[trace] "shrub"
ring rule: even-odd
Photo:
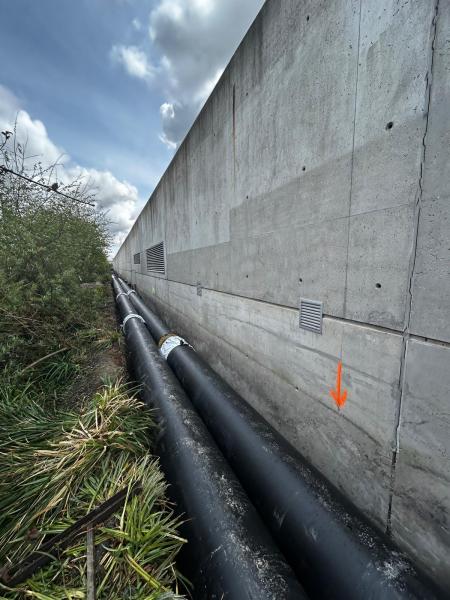
[[[49,188],[44,189],[0,169],[0,364],[17,369],[68,344],[78,330],[91,326],[104,299],[105,287],[85,287],[83,283],[106,282],[110,270],[106,255],[109,240],[104,217],[87,204],[92,198],[81,181],[74,181],[60,188],[74,200],[58,195]],[[47,186],[51,184],[56,172],[56,165],[44,169],[39,161],[30,167],[24,148],[12,136],[0,143],[0,160],[3,166]]]

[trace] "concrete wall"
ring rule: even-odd
[[[175,329],[186,335],[220,373],[362,510],[438,580],[450,589],[450,161],[450,0],[359,0],[269,0],[264,6],[113,262],[117,271],[150,298]],[[322,336],[298,328],[299,297],[322,300],[325,313]],[[143,254],[141,267],[132,264],[133,254],[163,240],[166,246],[167,276],[147,273]],[[334,385],[338,360],[343,362],[343,383],[349,394],[345,406],[339,411],[328,393]]]

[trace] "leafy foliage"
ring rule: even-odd
[[[51,188],[51,183],[56,175],[57,164],[45,169],[39,162],[30,167],[25,148],[15,142],[15,135],[0,143],[0,160],[4,166],[49,187],[44,189],[0,169],[0,364],[16,368],[23,366],[66,345],[77,331],[91,324],[104,298],[104,286],[91,288],[82,284],[103,282],[108,278],[109,266],[105,252],[109,241],[104,218],[88,205],[57,195]],[[65,193],[81,201],[93,200],[81,181],[74,181],[63,187]]]

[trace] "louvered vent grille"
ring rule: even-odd
[[[141,258],[140,253],[136,253],[135,255],[134,253],[134,264],[140,264],[141,262]]]
[[[146,254],[147,270],[153,272],[165,275],[165,262],[164,245],[164,241],[157,244],[146,250]]]
[[[301,328],[321,334],[322,332],[323,307],[322,302],[320,302],[301,298],[300,303],[299,326]]]

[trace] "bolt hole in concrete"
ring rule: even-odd
[[[306,19],[308,22],[310,18],[309,14],[306,18]]]
[[[302,171],[306,171],[306,167],[304,165],[302,168]]]
[[[389,122],[388,122],[386,126],[386,130],[389,130],[393,128],[394,123],[391,121]]]
[[[380,289],[382,287],[380,283],[377,283],[375,284],[376,288]]]
[[[299,283],[302,283],[303,281],[303,279],[301,278],[299,278]]]

